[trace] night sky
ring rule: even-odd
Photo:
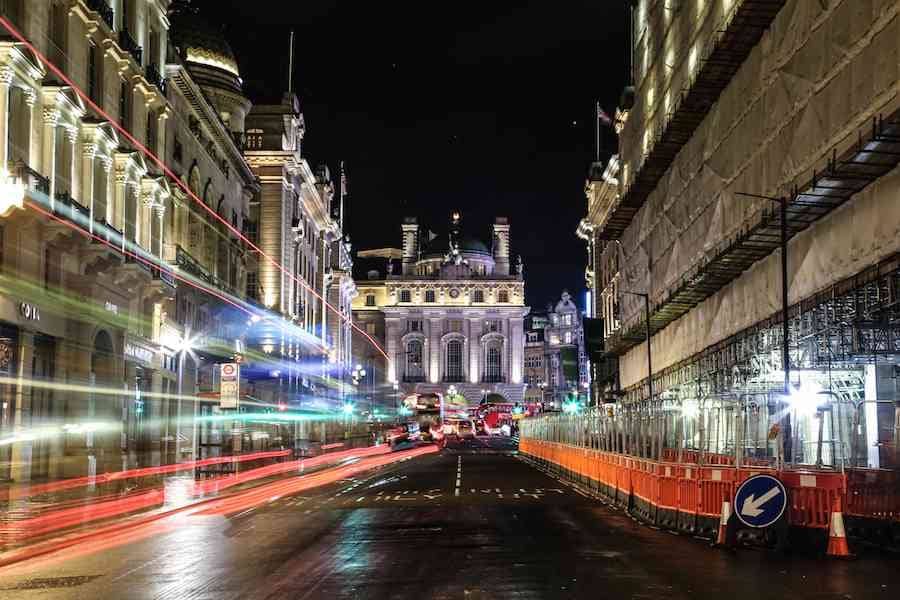
[[[287,86],[289,30],[295,29],[294,90],[300,95],[307,126],[304,153],[312,165],[328,163],[336,180],[340,159],[347,164],[350,194],[345,210],[354,250],[400,245],[400,218],[412,214],[436,231],[445,231],[451,210],[461,211],[465,227],[488,243],[493,216],[510,217],[513,256],[521,254],[525,263],[527,302],[538,310],[565,287],[583,299],[585,246],[573,233],[587,206],[583,190],[587,169],[594,155],[594,103],[598,100],[611,115],[626,79],[624,2],[618,0],[486,2],[315,2],[195,0],[195,4],[209,20],[223,23],[227,37],[238,58],[248,97],[256,101],[277,99]]]

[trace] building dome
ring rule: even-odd
[[[240,75],[236,58],[220,27],[216,27],[210,20],[202,17],[197,10],[191,7],[189,0],[176,0],[170,8],[170,39],[192,78],[201,88],[206,98],[215,108],[223,122],[229,130],[239,132],[244,131],[244,121],[251,105],[243,93]]]
[[[439,235],[423,246],[422,257],[443,257],[450,251],[450,239],[448,235]],[[475,254],[491,256],[491,252],[485,243],[478,239],[470,236],[463,235],[458,238],[458,246],[460,253],[467,254]]]
[[[170,17],[171,21],[170,34],[173,43],[182,58],[189,67],[199,65],[226,72],[236,78],[240,77],[236,58],[221,29],[213,25],[211,21],[202,17],[185,2],[175,2]]]

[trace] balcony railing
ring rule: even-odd
[[[176,246],[176,264],[185,271],[200,278],[209,283],[214,283],[213,279],[210,275],[194,257],[180,246]]]
[[[145,75],[147,80],[154,85],[165,95],[165,86],[166,84],[165,79],[154,64],[150,63],[145,66]]]
[[[177,288],[176,287],[176,280],[173,274],[168,270],[164,270],[157,267],[152,267],[151,270],[154,279],[162,282],[167,285],[173,289]]]
[[[111,30],[114,29],[114,13],[112,7],[108,5],[105,0],[86,0],[86,4],[89,9],[99,14],[99,15]]]
[[[64,217],[81,226],[86,227],[90,218],[90,214],[89,209],[80,204],[72,197],[68,191],[64,191],[56,194],[53,210],[57,215]]]
[[[131,36],[127,29],[121,29],[119,32],[119,37],[118,44],[122,50],[131,54],[134,59],[138,64],[142,64],[142,47],[137,44],[137,43]]]
[[[420,383],[425,382],[425,375],[405,375],[402,379],[404,383]]]
[[[20,160],[14,167],[14,173],[16,177],[28,190],[48,195],[50,190],[50,179],[43,176]]]

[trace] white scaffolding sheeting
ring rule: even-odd
[[[665,296],[698,263],[716,253],[725,240],[759,220],[761,211],[772,207],[769,202],[736,196],[736,192],[787,196],[795,183],[811,177],[814,168],[820,168],[834,148],[850,148],[861,128],[868,126],[874,116],[891,114],[898,107],[898,38],[898,0],[865,1],[845,0],[822,8],[822,3],[797,0],[785,7],[657,186],[621,238],[624,261],[622,289],[639,292],[650,291],[651,302]],[[891,174],[793,240],[790,249],[791,302],[801,299],[900,249],[897,173]],[[662,369],[778,311],[781,299],[778,256],[773,255],[756,264],[751,270],[654,337],[654,368]],[[638,346],[621,360],[622,386],[630,386],[646,376],[645,348]],[[637,296],[622,296],[622,320],[626,327],[643,319],[643,301]]]

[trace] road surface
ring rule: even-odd
[[[848,563],[809,558],[786,559],[768,551],[740,550],[734,553],[715,550],[702,541],[650,529],[582,495],[518,458],[513,440],[477,438],[346,481],[269,502],[230,516],[198,514],[170,519],[122,535],[82,545],[0,570],[0,598],[107,599],[353,599],[643,598],[756,600],[772,598],[810,599],[895,598],[900,590],[897,559],[872,557]]]

